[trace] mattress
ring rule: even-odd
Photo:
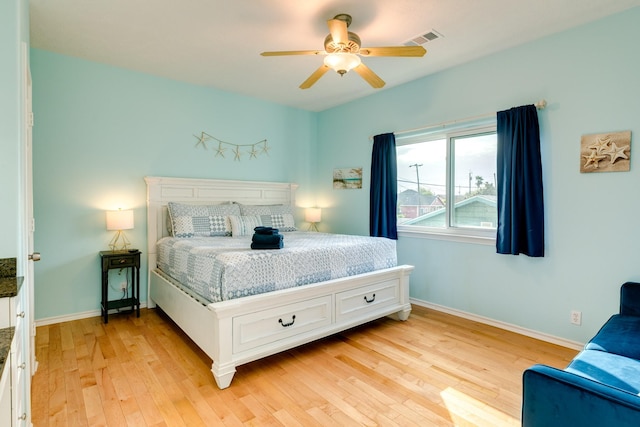
[[[178,282],[191,293],[196,294],[207,302],[216,302],[345,277],[397,266],[396,241],[386,238],[296,231],[284,234],[284,248],[276,250],[250,250],[251,237],[208,237],[180,238],[166,237],[158,241],[158,268],[166,275]]]

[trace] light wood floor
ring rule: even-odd
[[[520,426],[521,376],[524,369],[537,362],[563,368],[574,355],[575,351],[435,311],[415,306],[407,323],[384,319],[238,368],[230,388],[222,390],[217,389],[210,371],[211,361],[169,320],[156,310],[143,310],[139,319],[131,315],[114,315],[105,326],[98,317],[37,327],[36,354],[39,366],[32,384],[32,420],[35,427],[58,426],[311,426],[315,425],[418,426]]]

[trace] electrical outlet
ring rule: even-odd
[[[577,325],[581,325],[581,320],[582,314],[581,312],[576,310],[572,310],[570,320],[571,324]]]
[[[128,287],[128,283],[125,281],[124,281],[120,283],[120,287],[121,291],[125,291]]]

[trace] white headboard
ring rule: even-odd
[[[156,268],[156,243],[159,238],[168,235],[167,226],[167,203],[171,201],[196,204],[217,204],[233,202],[256,205],[261,204],[269,205],[278,204],[284,204],[295,206],[295,191],[299,185],[291,183],[225,180],[161,177],[144,177],[147,187],[147,236],[148,240],[147,249],[149,272]]]

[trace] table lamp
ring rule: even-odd
[[[313,230],[318,231],[317,223],[321,222],[321,208],[305,208],[305,221],[310,223],[308,230],[310,231]]]
[[[108,245],[112,251],[122,251],[126,250],[130,244],[123,231],[124,230],[134,229],[134,219],[133,210],[124,210],[120,209],[118,210],[106,211],[106,227],[108,231],[116,231],[116,233]]]

